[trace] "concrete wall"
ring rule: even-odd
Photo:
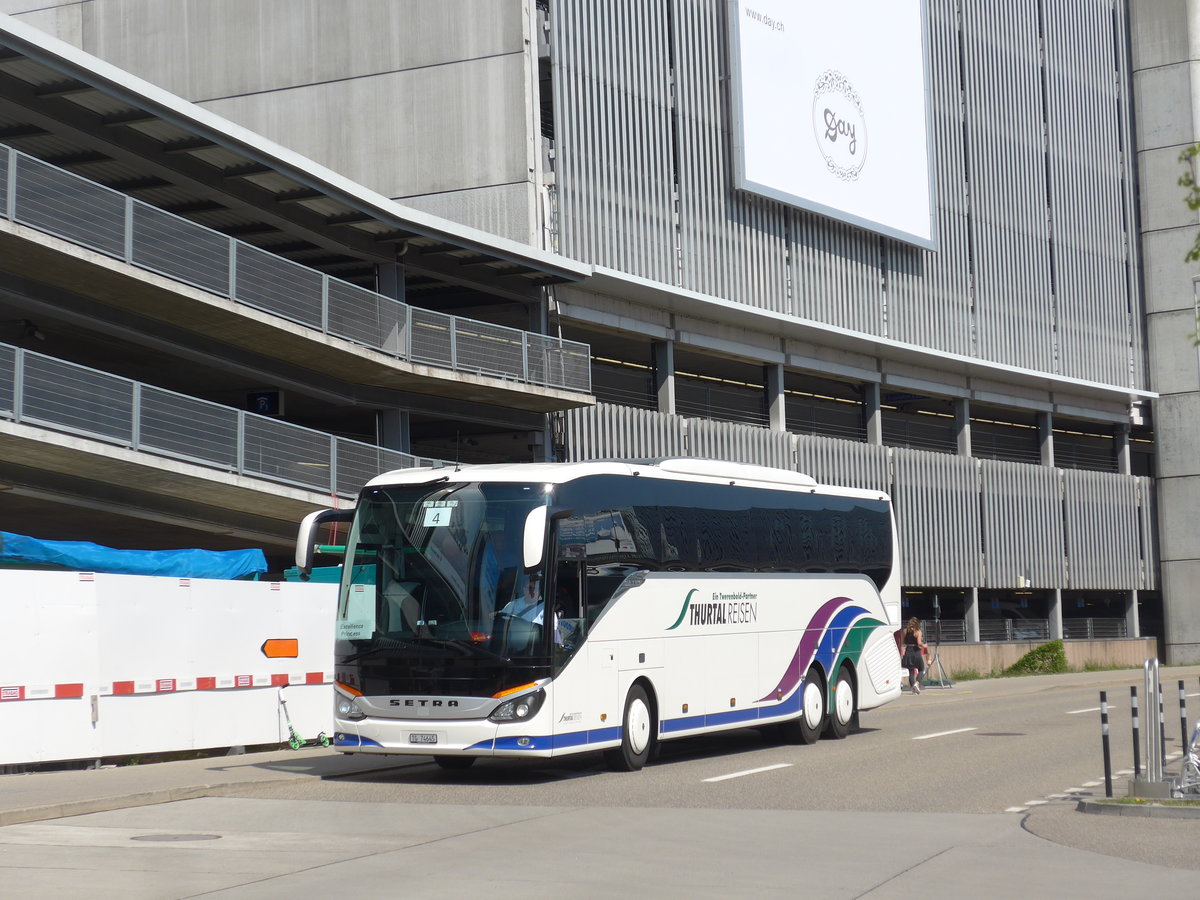
[[[940,661],[947,674],[953,679],[956,673],[974,670],[983,676],[1004,671],[1030,651],[1044,643],[1040,641],[1023,642],[958,644],[942,644],[938,650]],[[1063,641],[1068,664],[1072,669],[1082,669],[1087,666],[1141,668],[1146,659],[1158,656],[1156,640],[1152,638],[1133,638],[1119,640]]]
[[[117,66],[253,130],[391,198],[512,239],[532,243],[537,235],[535,177],[536,62],[529,53],[531,3],[521,0],[99,0],[57,5],[20,0],[0,0],[0,12],[7,12]]]
[[[1200,456],[1196,445],[1200,435],[1200,357],[1189,336],[1197,329],[1193,277],[1200,274],[1200,265],[1184,261],[1198,230],[1197,214],[1186,207],[1178,179],[1183,170],[1178,154],[1200,138],[1200,0],[1130,0],[1131,40],[1134,74],[1143,263],[1151,387],[1162,395],[1153,408],[1157,448],[1160,545],[1168,664],[1200,663],[1200,599],[1194,586],[1200,583],[1200,531],[1194,526],[1200,503]]]

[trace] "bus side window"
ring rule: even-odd
[[[589,575],[587,579],[587,591],[588,619],[594,619],[608,602],[617,588],[625,579],[625,574],[617,575]]]

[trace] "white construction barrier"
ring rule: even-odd
[[[0,570],[0,766],[287,742],[290,734],[280,699],[282,691],[295,732],[310,740],[332,728],[332,664],[336,584],[231,581],[71,572]]]

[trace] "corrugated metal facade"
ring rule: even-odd
[[[886,491],[894,498],[905,584],[989,588],[1134,590],[1157,589],[1151,478],[1054,468],[770,431],[766,428],[682,417],[605,404],[566,413],[568,458],[573,461],[601,458],[682,455],[718,458],[802,471],[821,482]]]
[[[555,0],[550,9],[561,251],[575,258],[724,299],[939,350],[1111,385],[1144,388],[1138,294],[1132,266],[1133,211],[1123,11],[1118,0],[1011,0],[928,0],[933,162],[940,248],[925,252],[818,216],[730,190],[726,0]]]
[[[1120,0],[1011,0],[928,0],[931,134],[939,248],[929,252],[731,189],[726,0],[554,0],[550,7],[562,252],[582,260],[735,302],[953,354],[1120,387],[1146,388],[1135,252],[1125,10]],[[821,481],[888,491],[894,497],[907,584],[991,588],[1138,590],[1157,588],[1151,480],[1146,478],[1068,470],[860,443],[604,405],[568,413],[568,455],[573,459],[682,453],[799,469]]]

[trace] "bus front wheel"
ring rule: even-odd
[[[823,680],[817,667],[812,665],[807,673],[801,688],[801,717],[786,723],[781,728],[786,740],[792,743],[813,744],[818,740],[825,725],[825,690]]]
[[[843,664],[839,669],[833,692],[833,700],[825,732],[826,737],[837,739],[845,738],[855,725],[855,720],[857,713],[857,701],[855,683],[848,664]]]
[[[645,688],[639,684],[633,684],[627,696],[622,723],[622,742],[620,747],[605,752],[606,760],[611,768],[618,771],[638,771],[645,765],[651,754],[654,732],[654,714]]]

